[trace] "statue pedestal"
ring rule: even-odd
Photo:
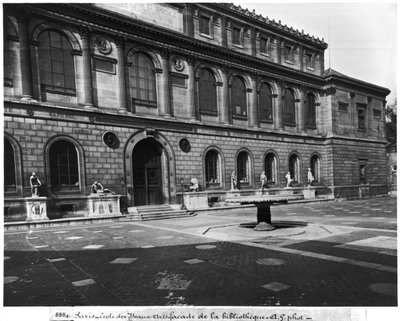
[[[293,195],[294,193],[294,189],[291,187],[285,187],[281,190],[280,190],[278,194],[281,195]]]
[[[26,210],[27,216],[26,221],[37,221],[50,220],[47,216],[47,197],[42,197],[38,196],[40,197],[32,197],[26,198]]]
[[[89,217],[101,215],[120,215],[120,205],[119,201],[120,195],[109,194],[101,193],[92,194],[88,197],[89,207]]]
[[[303,191],[304,200],[305,199],[315,199],[315,190],[316,188],[311,186],[307,186]]]
[[[190,192],[188,193],[184,193],[184,205],[185,205],[187,209],[191,210],[198,209],[208,208],[208,198],[207,193],[197,192]]]

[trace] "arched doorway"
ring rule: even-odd
[[[134,202],[134,206],[163,204],[162,161],[161,157],[162,155],[162,150],[160,145],[153,140],[148,138],[141,141],[136,144],[133,150],[132,157],[133,179]]]

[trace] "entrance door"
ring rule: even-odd
[[[138,143],[133,152],[133,171],[134,201],[134,206],[147,205],[155,205],[163,203],[162,192],[161,161],[161,153],[155,144],[147,140]]]

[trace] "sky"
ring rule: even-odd
[[[395,2],[373,2],[375,1],[353,3],[339,2],[317,2],[310,0],[306,3],[293,0],[289,3],[251,0],[246,2],[233,1],[234,4],[248,9],[276,21],[280,20],[284,24],[324,40],[328,44],[328,48],[325,52],[325,68],[331,68],[345,75],[390,89],[391,93],[387,98],[388,104],[393,103],[396,97],[398,68],[397,64],[398,38],[396,24],[398,9]]]

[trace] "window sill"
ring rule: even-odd
[[[238,120],[247,120],[247,114],[246,116],[240,115],[233,115],[232,118]]]
[[[244,49],[242,45],[240,44],[236,44],[232,43],[232,46],[239,49]]]
[[[273,124],[273,120],[267,119],[269,120],[264,119],[260,119],[261,124],[262,123]]]
[[[272,58],[270,54],[264,52],[260,52],[260,55],[270,59]]]
[[[212,35],[210,34],[199,33],[200,36],[208,39],[213,40],[214,39]]]
[[[296,127],[296,123],[284,123],[284,126],[295,127]]]
[[[72,89],[68,90],[68,89],[66,90],[54,88],[50,88],[47,86],[43,84],[41,84],[41,91],[53,94],[57,94],[61,95],[72,96],[76,97],[76,91]]]
[[[311,67],[306,67],[306,70],[313,71],[315,71],[315,68]]]
[[[205,115],[214,116],[218,116],[218,112],[217,111],[201,110],[200,109],[200,114]]]
[[[290,60],[286,60],[285,58],[284,62],[288,64],[294,65],[294,61]]]
[[[315,125],[306,125],[306,129],[310,129],[315,130],[317,129],[317,126]]]
[[[135,100],[133,97],[132,101],[132,105],[135,107],[142,107],[157,108],[157,104],[158,103],[149,101],[145,101]]]

